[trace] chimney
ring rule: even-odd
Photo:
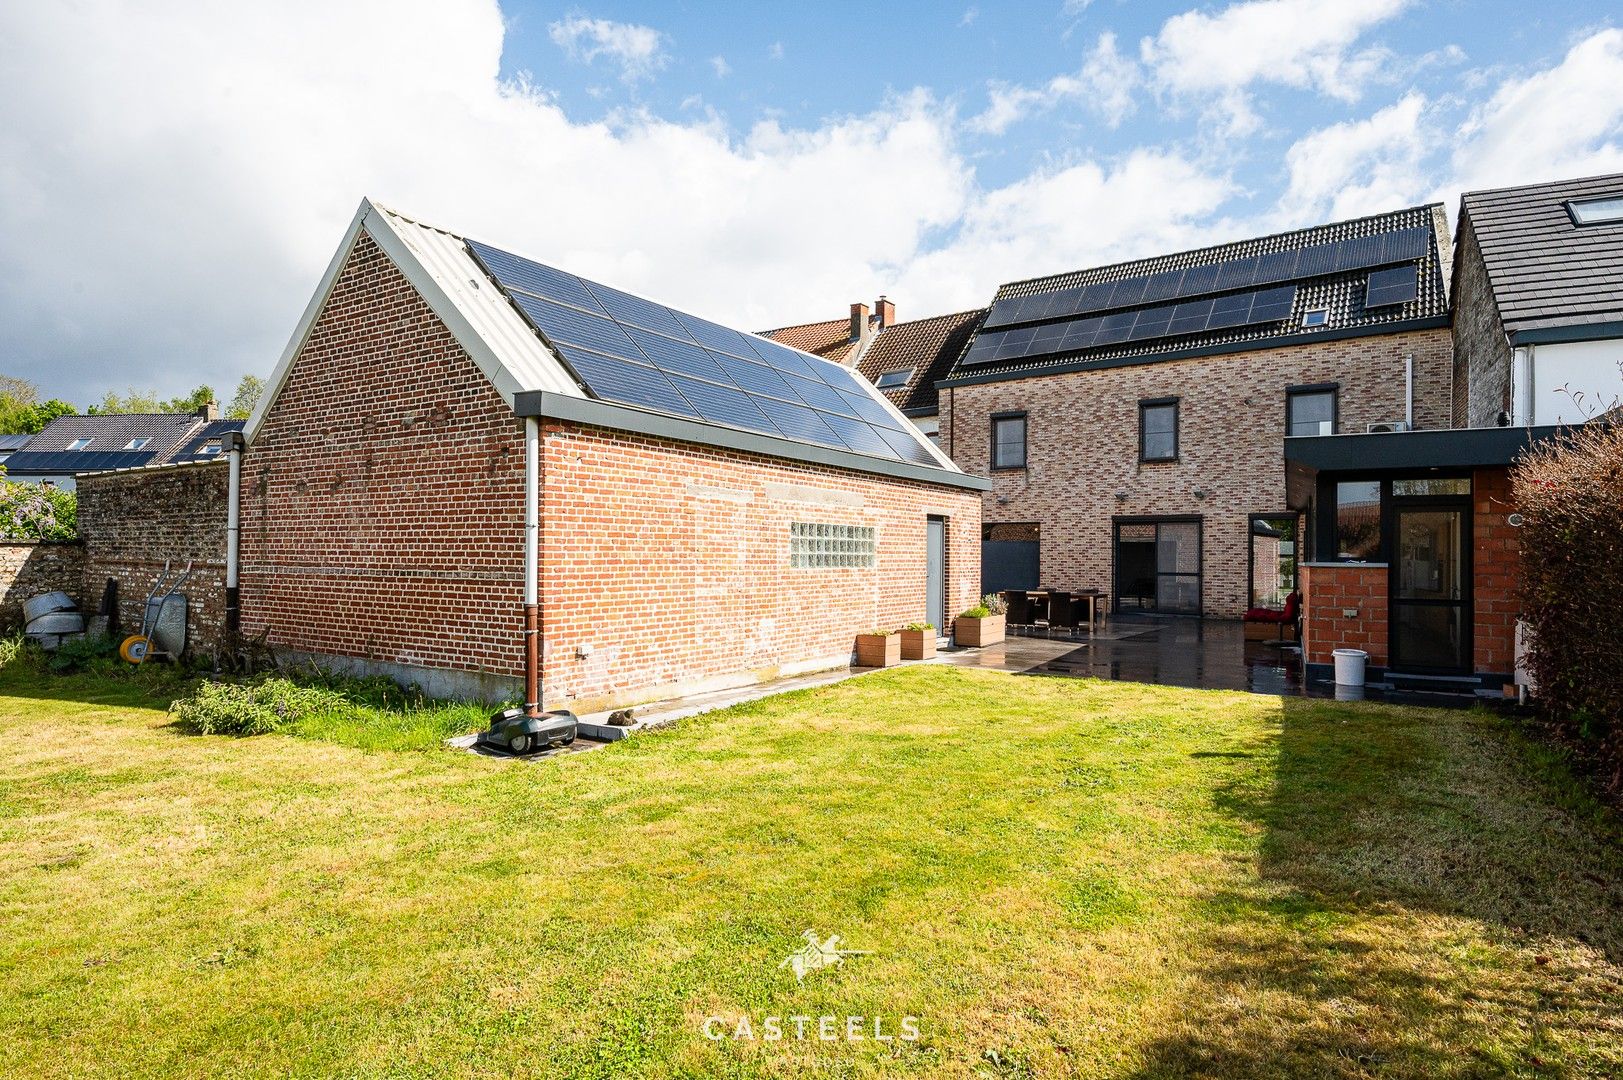
[[[868,304],[859,302],[850,304],[850,340],[858,342],[865,342],[870,333],[869,312]]]
[[[199,407],[194,411],[194,415],[205,421],[214,421],[219,419],[219,412],[217,402],[211,401]]]
[[[896,321],[896,311],[894,303],[888,300],[887,296],[881,295],[876,302],[876,310],[878,317],[878,324],[881,329],[894,325]]]

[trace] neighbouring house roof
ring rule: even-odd
[[[850,368],[858,358],[863,342],[851,337],[851,317],[789,326],[759,332],[759,335]],[[869,328],[878,329],[880,320],[879,315],[869,315]]]
[[[1623,336],[1623,221],[1578,224],[1568,204],[1606,197],[1623,198],[1623,173],[1602,176],[1465,193],[1461,201],[1461,233],[1469,226],[1480,249],[1500,319],[1513,340],[1537,340],[1541,332],[1558,328],[1614,326],[1604,336]]]
[[[208,423],[195,414],[122,414],[62,416],[52,421],[4,462],[11,476],[69,476],[80,473],[141,466],[161,462],[194,431]],[[68,449],[79,439],[90,439],[89,445],[77,450]],[[133,440],[149,440],[138,450],[126,449]]]
[[[227,433],[242,432],[247,421],[227,419],[206,422],[202,427],[194,432],[163,460],[165,464],[213,460],[219,457],[224,452],[223,438]]]
[[[354,246],[364,232],[391,259],[510,405],[571,410],[605,426],[685,432],[673,437],[811,460],[950,483],[972,483],[893,406],[853,371],[780,343],[741,332],[418,221],[364,200],[277,366],[244,434],[252,444]]]
[[[1444,269],[1452,259],[1446,217],[1439,203],[1182,252],[1001,285],[984,323],[945,381],[949,384],[1260,349],[1324,339],[1447,325],[1448,307]]]
[[[9,453],[22,448],[32,436],[24,434],[13,435],[8,433],[7,435],[0,435],[0,453]]]
[[[930,415],[938,410],[937,382],[945,376],[964,349],[987,312],[987,308],[898,323],[880,331],[859,362],[858,370],[894,404],[907,415]],[[878,386],[887,375],[898,378],[897,372],[906,373],[905,379],[892,385]]]

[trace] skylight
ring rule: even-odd
[[[1568,201],[1567,207],[1575,223],[1579,225],[1589,225],[1623,221],[1623,197],[1614,196],[1605,198]]]
[[[131,439],[125,446],[123,450],[130,451],[138,451],[144,449],[151,441],[150,437],[140,437]]]
[[[884,372],[880,375],[875,384],[877,388],[889,388],[906,384],[911,377],[914,369],[901,369]]]
[[[199,453],[205,456],[211,456],[221,454],[222,447],[220,442],[216,441],[210,441],[200,448]]]
[[[1326,325],[1328,321],[1328,309],[1321,308],[1305,311],[1302,317],[1302,326],[1307,327],[1318,327]]]
[[[85,449],[92,443],[92,438],[88,437],[74,439],[67,447],[66,449],[70,451],[80,451]]]

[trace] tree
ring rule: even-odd
[[[38,400],[38,388],[32,382],[12,376],[0,376],[0,434],[36,434],[48,423],[59,416],[72,414],[77,410],[69,403],[56,398],[42,402]]]
[[[265,389],[265,380],[248,373],[240,380],[229,406],[224,415],[230,419],[245,419],[250,415]]]
[[[190,413],[216,400],[213,388],[204,383],[187,395],[160,401],[155,391],[148,390],[138,391],[130,386],[122,396],[110,390],[97,405],[92,405],[87,411],[92,415],[101,415],[139,413]]]

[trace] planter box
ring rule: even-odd
[[[902,630],[899,634],[901,641],[901,658],[909,660],[920,660],[934,658],[937,654],[937,632],[933,629],[925,631]]]
[[[856,667],[886,667],[898,664],[901,659],[901,637],[897,634],[884,635],[860,634],[856,640]]]
[[[970,647],[983,647],[1002,643],[1005,638],[1005,615],[1000,614],[982,618],[958,617],[954,624],[954,639],[958,645]]]

